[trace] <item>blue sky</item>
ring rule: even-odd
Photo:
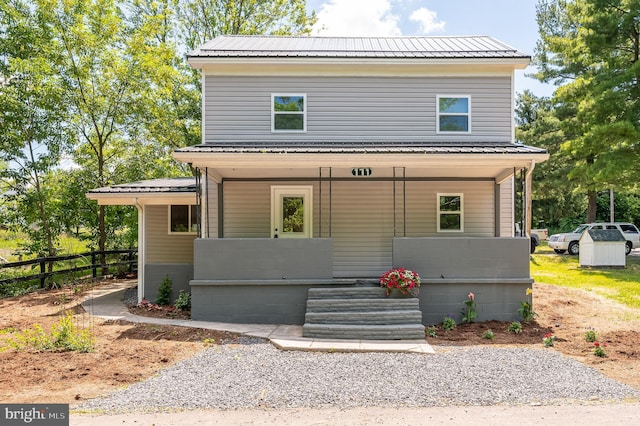
[[[338,36],[399,36],[486,35],[494,37],[527,54],[533,55],[538,35],[535,13],[536,0],[307,0],[307,9],[317,10],[318,22],[314,29],[313,35]],[[516,71],[516,91],[521,92],[528,89],[539,96],[550,96],[553,92],[554,86],[544,85],[525,75],[535,70],[531,65],[525,71]]]

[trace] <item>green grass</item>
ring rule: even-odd
[[[22,247],[28,243],[28,239],[27,234],[5,230],[0,230],[0,255],[11,262],[18,261],[21,253],[22,253],[22,260],[27,260],[37,258],[36,254],[27,255],[22,252]],[[82,253],[89,251],[88,245],[89,241],[85,240],[81,240],[73,236],[63,234],[60,238],[58,243],[57,250],[59,255]]]
[[[535,281],[541,283],[581,289],[593,292],[633,308],[640,308],[640,257],[626,256],[626,268],[580,268],[579,263],[579,256],[557,255],[545,246],[540,246],[531,257],[531,274]]]

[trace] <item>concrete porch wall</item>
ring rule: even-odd
[[[192,307],[192,320],[238,323],[269,324],[303,324],[306,311],[306,306],[308,291],[310,287],[326,284],[331,284],[331,280],[324,282],[320,280],[259,280],[225,281],[195,280],[191,281]]]
[[[340,280],[333,278],[331,239],[200,239],[195,241],[194,279],[190,281],[192,300],[192,319],[197,320],[242,323],[303,324],[309,287],[354,285],[355,280]],[[424,325],[440,323],[446,315],[460,321],[463,304],[469,292],[475,293],[478,313],[476,321],[498,320],[511,321],[520,319],[517,313],[521,300],[526,300],[526,289],[532,285],[529,269],[529,240],[522,238],[393,238],[393,265],[416,270],[423,280],[419,297]]]
[[[164,279],[167,275],[172,281],[172,292],[171,297],[173,302],[177,297],[181,289],[188,293],[190,290],[189,284],[193,277],[193,264],[179,263],[181,264],[149,264],[145,265],[145,281],[143,298],[155,303],[158,290]]]
[[[419,296],[424,325],[441,323],[444,317],[448,316],[460,321],[463,304],[470,291],[474,293],[477,306],[477,314],[476,321],[480,322],[489,320],[512,321],[521,319],[517,312],[521,301],[526,300],[526,289],[534,283],[530,276],[529,251],[529,240],[525,238],[393,238],[393,261],[395,267],[404,267],[420,273],[422,283]]]
[[[331,239],[325,238],[303,239],[268,238],[243,239],[225,238],[221,239],[196,239],[194,243],[194,280],[262,280],[295,279],[331,279],[333,275],[333,255]]]
[[[527,300],[526,289],[532,287],[533,279],[503,279],[433,280],[423,280],[419,296],[423,322],[424,325],[431,325],[441,323],[445,316],[453,318],[460,324],[462,318],[461,311],[466,306],[462,303],[467,300],[469,292],[474,292],[477,309],[477,316],[474,322],[480,322],[493,320],[502,321],[522,321],[522,317],[517,312],[521,301]]]
[[[315,285],[333,284],[333,255],[331,239],[226,239],[220,239],[199,239],[195,241],[194,279],[190,282],[192,298],[192,319],[200,320],[240,323],[289,324],[304,324],[308,289]]]
[[[428,238],[393,238],[393,267],[404,267],[418,272],[422,278],[530,278],[529,253],[529,238],[479,238],[457,237],[430,237]]]

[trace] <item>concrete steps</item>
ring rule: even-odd
[[[355,285],[347,287],[310,288],[309,292],[303,332],[304,337],[332,339],[407,340],[424,339],[425,329],[422,323],[422,314],[419,308],[419,300],[413,297],[403,298],[392,298],[386,297],[385,290],[377,286]]]

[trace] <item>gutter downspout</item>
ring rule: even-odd
[[[524,223],[524,231],[528,237],[531,235],[532,206],[532,174],[535,167],[535,160],[531,160],[530,165],[525,175],[525,187],[526,195],[525,200]]]
[[[144,299],[145,282],[145,248],[146,242],[145,235],[144,212],[144,206],[139,203],[137,198],[133,198],[133,204],[137,207],[138,215],[138,304]]]

